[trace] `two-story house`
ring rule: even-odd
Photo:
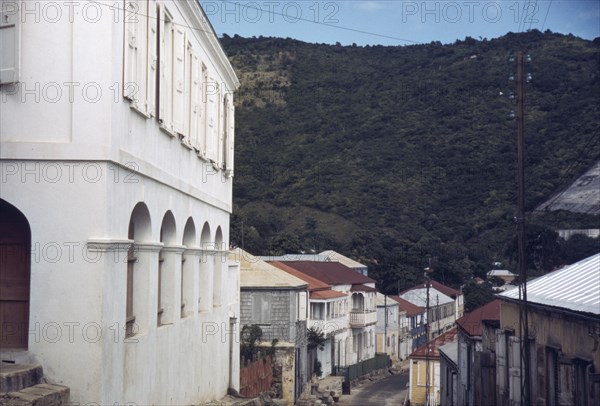
[[[427,341],[425,318],[425,309],[415,305],[397,296],[389,296],[398,303],[400,315],[404,314],[404,317],[400,319],[399,330],[399,355],[400,359],[405,359],[415,350]]]
[[[436,337],[452,328],[456,319],[456,301],[430,285],[429,288],[418,285],[399,294],[399,297],[406,300],[415,305],[422,308],[430,308],[426,313],[426,321],[429,334],[429,339]]]
[[[399,360],[399,342],[398,337],[400,326],[399,307],[399,303],[390,297],[377,292],[376,294],[377,308],[376,341],[376,352],[388,354],[393,361]]]
[[[318,353],[324,375],[328,375],[340,367],[352,365],[375,356],[375,326],[377,321],[375,281],[337,262],[301,261],[280,261],[273,263],[277,266],[285,265],[284,270],[293,269],[294,273],[302,279],[304,275],[330,286],[329,290],[311,292],[310,302],[311,304],[310,321],[316,328],[320,324],[312,319],[323,321],[324,331],[328,338],[325,344],[325,350]]]
[[[308,283],[240,249],[236,249],[229,254],[240,262],[240,327],[255,325],[260,327],[262,334],[261,340],[263,345],[267,347],[275,340],[273,365],[276,396],[286,400],[289,404],[293,404],[301,394],[308,379],[307,370],[307,335],[308,303]]]
[[[233,93],[240,84],[200,4],[194,1],[134,0],[111,2],[35,2],[2,0],[0,26],[0,174],[0,240],[3,246],[3,267],[0,279],[0,315],[2,360],[43,365],[45,380],[70,386],[72,402],[90,404],[196,404],[224,397],[229,387],[236,388],[239,366],[237,335],[239,268],[228,260],[229,225],[232,202],[234,120]]]

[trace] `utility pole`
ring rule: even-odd
[[[428,272],[431,272],[429,267],[425,269],[426,295],[426,320],[425,327],[426,345],[425,349],[426,371],[426,383],[425,388],[426,392],[426,400],[425,405],[429,406],[430,396],[430,364],[429,327],[431,317],[429,313],[430,309],[429,303],[430,299],[429,290],[430,292],[430,284],[429,279]]]
[[[525,219],[524,196],[525,192],[524,171],[524,94],[525,90],[524,53],[520,51],[516,54],[517,72],[516,76],[517,86],[517,113],[516,117],[517,137],[517,173],[518,195],[518,211],[516,220],[517,224],[519,268],[520,284],[519,283],[520,304],[519,319],[521,340],[520,341],[520,369],[522,389],[521,392],[521,405],[531,405],[530,380],[530,375],[532,371],[530,369],[530,354],[528,320],[527,286],[527,271],[525,261]]]

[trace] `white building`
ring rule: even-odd
[[[398,337],[401,330],[400,325],[399,303],[391,297],[376,292],[377,313],[376,336],[376,352],[388,354],[393,361],[399,360],[399,341]],[[403,313],[405,317],[406,312]]]
[[[0,235],[7,266],[0,281],[2,360],[41,363],[47,380],[71,387],[71,402],[109,404],[192,404],[219,398],[238,385],[239,345],[234,337],[239,311],[239,267],[227,259],[232,192],[233,158],[233,91],[240,85],[199,3],[192,1],[132,0],[121,2],[26,2],[1,0],[0,111],[1,157],[0,212]]]

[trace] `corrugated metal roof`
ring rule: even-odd
[[[442,284],[434,280],[430,280],[430,286],[436,289],[446,295],[450,297],[457,297],[463,294],[461,291],[455,289]],[[401,295],[407,292],[415,289],[426,288],[426,283],[422,283],[411,288],[407,289],[400,293]]]
[[[488,277],[497,276],[515,276],[517,275],[513,273],[508,270],[492,270],[486,273]]]
[[[407,315],[407,316],[411,317],[417,315],[425,313],[425,309],[421,307],[419,307],[402,298],[398,296],[390,296],[390,297],[398,302],[400,307],[399,306],[400,311],[406,311]]]
[[[320,254],[286,254],[279,256],[261,256],[260,258],[265,261],[269,262],[276,261],[308,261],[327,262],[332,260],[327,257]]]
[[[295,261],[279,261],[303,273],[319,280],[327,284],[334,285],[340,285],[338,284],[349,285],[375,283],[375,280],[372,279],[357,272],[338,262]]]
[[[482,336],[483,332],[482,324],[484,320],[500,320],[500,300],[497,299],[485,305],[476,309],[464,316],[458,319],[456,322],[461,329],[471,336]]]
[[[404,299],[417,306],[422,307],[426,307],[427,289],[425,288],[419,288],[415,289],[412,289],[401,294],[399,296]],[[430,286],[429,291],[429,307],[450,303],[455,300],[434,288]]]
[[[590,313],[600,316],[600,253],[576,263],[535,279],[527,283],[527,296],[529,302],[549,306],[562,308],[574,311]],[[497,295],[501,298],[505,298],[519,300],[519,289],[513,289]]]
[[[331,286],[317,279],[303,273],[289,266],[278,261],[269,262],[269,263],[286,272],[294,276],[303,280],[308,283],[308,288],[310,291],[330,289]]]
[[[458,342],[452,342],[443,345],[439,347],[439,351],[440,355],[444,355],[444,356],[454,363],[455,366],[458,365]]]

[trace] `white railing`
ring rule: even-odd
[[[350,325],[354,328],[363,327],[377,323],[377,315],[376,311],[352,311],[350,314]]]
[[[338,331],[346,329],[349,327],[347,317],[342,316],[340,317],[332,318],[325,320],[309,320],[308,328],[315,328],[325,333],[325,335],[331,334]]]

